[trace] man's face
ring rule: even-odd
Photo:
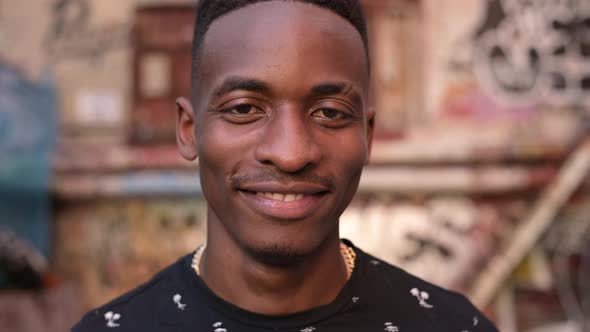
[[[329,238],[338,236],[338,219],[356,192],[362,168],[368,159],[372,129],[372,115],[366,112],[368,82],[367,61],[360,35],[350,23],[332,12],[312,5],[297,2],[271,1],[254,4],[227,14],[214,22],[207,33],[202,47],[198,81],[194,88],[193,100],[195,136],[191,138],[192,112],[187,102],[181,107],[179,121],[179,143],[183,154],[190,159],[198,154],[202,188],[208,202],[208,221],[217,225],[240,247],[253,254],[273,258],[310,254]]]

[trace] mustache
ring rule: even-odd
[[[331,177],[323,176],[307,171],[300,171],[293,173],[285,173],[278,170],[270,169],[264,169],[251,174],[236,174],[231,176],[230,181],[233,187],[239,188],[245,185],[254,183],[265,182],[277,182],[281,183],[296,182],[303,182],[321,185],[329,189],[333,188],[334,182]]]

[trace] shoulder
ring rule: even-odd
[[[136,288],[124,294],[104,305],[88,312],[77,324],[72,327],[72,332],[84,332],[107,331],[117,326],[119,332],[143,330],[144,331],[149,331],[145,328],[152,328],[157,325],[155,320],[157,317],[158,304],[164,301],[173,301],[169,290],[172,284],[178,284],[178,280],[180,272],[186,259],[186,256],[157,274],[150,280]]]
[[[399,308],[400,314],[417,324],[426,324],[441,331],[453,330],[475,332],[498,332],[497,328],[463,295],[432,284],[413,275],[399,268],[358,250],[359,261],[364,271],[362,278],[367,285],[368,289],[379,289],[373,292],[373,297],[383,306]]]

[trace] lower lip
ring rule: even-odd
[[[325,194],[310,195],[306,195],[301,199],[293,201],[287,202],[272,199],[265,196],[255,194],[251,192],[239,191],[240,196],[245,200],[246,204],[256,212],[263,215],[276,219],[283,220],[295,220],[302,219],[312,214],[318,207]]]

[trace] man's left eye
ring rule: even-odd
[[[323,108],[315,111],[313,114],[316,117],[325,119],[336,120],[343,119],[347,117],[347,114],[341,111],[340,111],[333,109],[327,108]]]

